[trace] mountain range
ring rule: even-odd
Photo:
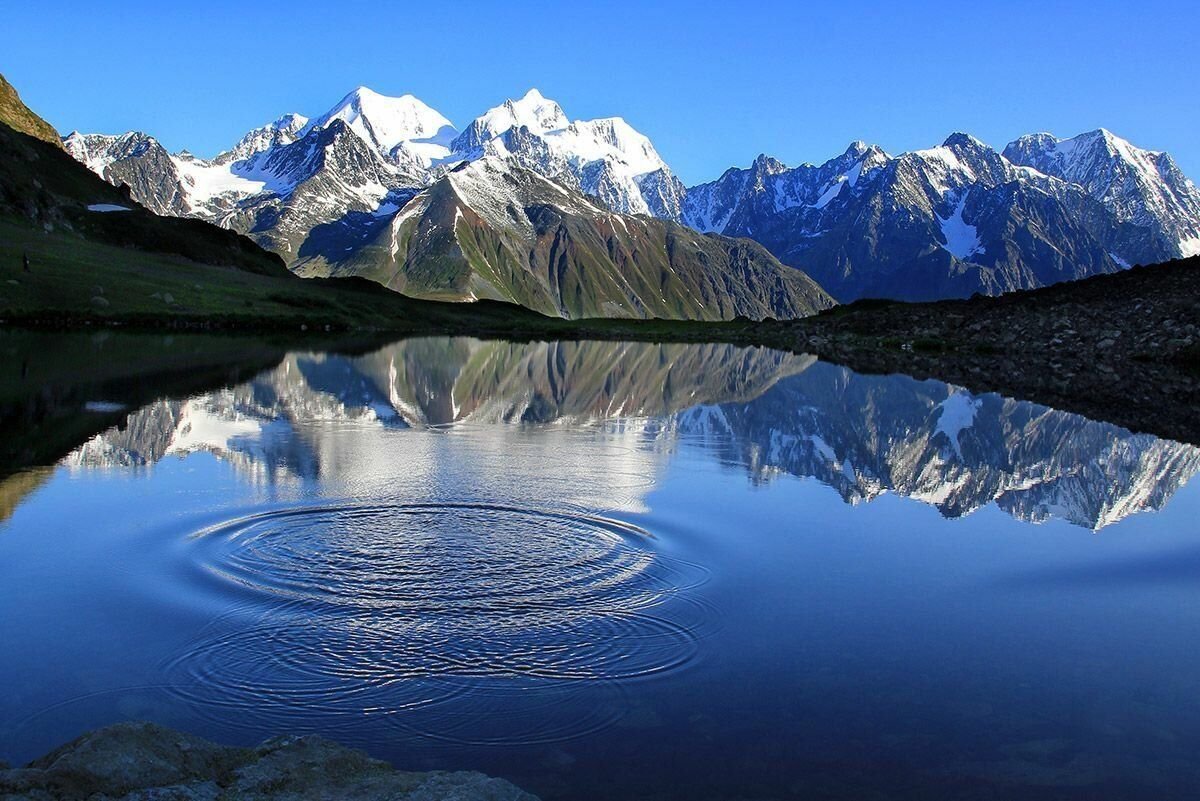
[[[685,188],[647,138],[619,117],[571,122],[560,105],[534,90],[486,111],[461,130],[414,96],[386,97],[361,86],[313,120],[291,113],[252,131],[212,160],[168,151],[150,135],[134,132],[113,136],[73,133],[62,140],[68,152],[112,183],[127,183],[134,197],[158,213],[198,217],[246,234],[306,275],[365,275],[413,296],[455,300],[495,297],[564,316],[791,316],[824,308],[808,277],[841,302],[867,297],[923,300],[1007,292],[1200,253],[1200,192],[1167,154],[1143,150],[1103,129],[1062,140],[1045,133],[1022,137],[999,151],[964,133],[954,133],[938,147],[894,156],[858,141],[824,164],[789,167],[766,155],[711,182]],[[695,275],[702,270],[709,285],[751,284],[717,307]],[[436,230],[423,248],[408,248],[408,233]],[[783,270],[759,248],[732,240],[752,239],[792,271]],[[678,256],[671,243],[695,243],[694,253]],[[629,265],[637,263],[637,278],[624,287]],[[764,277],[771,290],[757,291]]]
[[[410,98],[386,99],[360,90],[315,122],[292,114],[248,134],[233,148],[212,161],[166,152],[148,136],[70,137],[65,142],[4,83],[0,94],[0,263],[25,266],[0,295],[0,315],[67,317],[112,314],[152,321],[165,316],[274,325],[322,320],[327,324],[409,326],[446,317],[536,322],[548,316],[701,319],[801,317],[832,305],[832,299],[801,272],[784,266],[755,242],[702,235],[669,220],[615,213],[601,202],[497,155],[445,164],[453,132],[440,116]],[[424,191],[383,189],[384,184],[412,182],[419,171],[440,176]],[[303,256],[289,265],[261,245],[287,253],[292,234]],[[433,301],[502,300],[473,309]],[[247,183],[273,188],[238,200]],[[403,293],[383,292],[362,275]],[[383,192],[381,203],[365,205],[372,192]],[[295,274],[332,278],[324,281],[301,281]]]
[[[285,259],[293,271],[305,276],[365,276],[412,297],[446,301],[501,300],[560,317],[651,317],[681,319],[782,318],[803,316],[831,306],[834,301],[801,271],[786,267],[754,241],[699,233],[678,223],[684,191],[646,138],[619,119],[569,122],[558,105],[533,92],[490,110],[460,133],[440,114],[410,95],[391,99],[360,86],[315,120],[292,114],[248,133],[227,151],[208,161],[186,153],[170,154],[153,137],[138,133],[111,136],[72,134],[64,139],[65,150],[111,183],[128,185],[132,195],[160,214],[197,217],[244,234]]]
[[[1020,138],[999,152],[967,134],[955,133],[936,148],[891,156],[878,147],[855,141],[842,155],[823,164],[791,168],[763,155],[749,168],[729,170],[716,181],[688,189],[683,220],[699,230],[756,238],[785,263],[802,267],[841,302],[866,297],[929,300],[1027,289],[1122,269],[1138,263],[1155,263],[1200,253],[1200,192],[1167,154],[1141,150],[1104,129],[1061,140],[1044,133]]]

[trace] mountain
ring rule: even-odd
[[[632,214],[646,214],[678,221],[685,190],[647,138],[619,117],[570,122],[558,104],[545,98],[536,90],[531,90],[520,100],[509,100],[478,118],[451,145],[459,159],[472,159],[487,155],[512,156],[521,165],[601,200],[615,211]]]
[[[802,268],[841,302],[870,296],[917,301],[1004,293],[1175,258],[1200,248],[1200,193],[1168,156],[1138,149],[1103,130],[1064,141],[1042,134],[1017,140],[1000,153],[967,134],[954,133],[941,146],[892,157],[879,148],[855,141],[842,155],[823,164],[791,168],[763,155],[748,169],[729,169],[717,181],[688,188],[682,220],[700,230],[755,238],[786,264]]]
[[[463,163],[501,159],[597,201],[612,211],[681,222],[701,232],[755,239],[784,264],[803,271],[841,302],[870,297],[924,300],[999,294],[1176,258],[1200,251],[1200,193],[1167,154],[1140,149],[1104,130],[1061,140],[1044,133],[1020,138],[1000,152],[964,133],[954,133],[937,147],[894,156],[860,141],[824,164],[790,167],[764,154],[747,169],[731,168],[715,181],[685,188],[647,138],[619,117],[571,121],[560,105],[534,90],[489,109],[459,131],[441,114],[411,95],[390,98],[360,86],[314,120],[291,114],[246,134],[236,145],[208,161],[186,153],[170,154],[145,133],[104,136],[73,134],[64,141],[68,151],[111,182],[129,184],[134,197],[160,213],[200,217],[248,235],[298,269],[320,273],[318,262],[377,260],[380,254],[361,254],[403,206]]]
[[[324,115],[310,124],[306,130],[328,128],[335,120],[343,122],[356,134],[380,153],[390,155],[396,163],[413,162],[427,166],[450,155],[449,144],[456,132],[450,122],[439,113],[411,95],[394,98],[381,95],[365,87],[358,87]]]
[[[320,134],[340,124],[377,158],[378,199],[393,193],[410,194],[433,183],[453,165],[487,156],[512,156],[525,167],[602,200],[616,211],[679,219],[684,188],[646,138],[620,118],[570,122],[559,105],[532,89],[519,100],[508,100],[477,118],[461,133],[441,114],[411,95],[390,98],[360,86],[314,120],[292,113],[246,134],[237,144],[208,161],[187,153],[169,154],[148,135],[136,132],[116,136],[73,133],[64,140],[69,152],[112,183],[129,183],[135,196],[149,207],[184,216],[197,216],[251,233],[258,233],[250,220],[270,228],[270,221],[258,220],[252,212],[272,198],[284,201],[312,175],[307,155],[330,137]],[[352,165],[339,165],[335,176],[353,185],[363,185]],[[346,212],[355,210],[333,199],[321,205]],[[235,208],[251,213],[231,218]],[[289,259],[295,250],[280,253]]]
[[[1058,139],[1047,133],[1024,136],[1005,147],[1004,156],[1015,164],[1025,165],[1082,187],[1093,197],[1101,201],[1118,221],[1147,229],[1157,245],[1174,256],[1200,255],[1200,191],[1182,172],[1169,154],[1139,149],[1104,128],[1067,139]]]
[[[185,181],[181,158],[173,158],[157,140],[144,134],[129,133],[118,136],[72,134],[61,141],[67,152],[114,186],[127,185],[132,197],[157,214],[169,216],[191,216],[192,208],[189,183]]]
[[[61,144],[59,134],[50,124],[33,112],[24,104],[15,88],[0,74],[0,122],[16,131],[55,145]]]
[[[806,315],[829,305],[829,299],[803,273],[783,268],[758,246],[702,236],[648,217],[679,218],[684,190],[646,137],[618,118],[570,122],[559,105],[534,91],[489,110],[459,133],[444,116],[410,95],[392,99],[360,86],[315,120],[289,114],[244,136],[236,146],[208,161],[186,153],[170,154],[152,137],[135,132],[118,136],[72,133],[63,141],[69,153],[113,184],[125,184],[157,212],[204,219],[245,234],[282,257],[301,275],[364,275],[414,297],[460,300],[500,297],[548,314],[717,318]],[[426,245],[400,250],[392,235],[406,225],[432,230],[438,213],[459,208],[471,218],[473,237],[489,240],[462,245],[457,239],[468,230],[449,225]],[[502,215],[478,213],[499,203],[507,207]],[[499,248],[488,264],[478,248]],[[524,189],[505,201],[502,196],[516,185]]]
[[[459,301],[484,298],[509,301],[546,314],[567,317],[646,317],[719,320],[742,316],[756,319],[805,316],[833,305],[831,299],[802,272],[785,267],[754,242],[701,234],[671,221],[619,214],[519,164],[516,159],[488,155],[456,167],[389,217],[364,225],[362,243],[345,253],[337,246],[353,236],[349,231],[331,240],[336,246],[301,258],[293,266],[301,275],[366,277],[413,297]]]
[[[200,220],[157,215],[132,199],[128,185],[117,187],[99,177],[53,142],[42,141],[0,122],[0,270],[7,278],[0,287],[0,319],[73,325],[99,318],[118,323],[287,328],[293,331],[303,326],[388,328],[511,325],[520,320],[537,328],[546,318],[502,303],[469,309],[408,299],[363,280],[306,282],[293,274],[280,258],[239,233]],[[290,137],[308,124],[288,119],[242,143],[247,151]],[[121,146],[147,162],[159,146],[147,137],[122,137]],[[77,135],[72,143],[95,158],[103,158],[101,145]],[[7,103],[4,118],[27,121],[37,115]],[[340,119],[324,130],[347,130]],[[109,166],[121,170],[135,162],[119,161]],[[188,156],[165,156],[170,165]],[[22,362],[21,381],[29,365]]]

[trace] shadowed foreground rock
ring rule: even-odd
[[[314,736],[273,738],[253,748],[227,747],[150,723],[132,722],[115,725],[84,735],[21,768],[0,770],[0,801],[87,799],[97,801],[321,801],[337,799],[387,799],[391,801],[537,801],[536,797],[503,780],[474,772],[402,772],[363,753]]]

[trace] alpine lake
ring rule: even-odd
[[[808,356],[728,345],[410,339],[351,351],[262,347],[182,335],[0,333],[0,435],[5,440],[0,505],[0,757],[19,765],[88,730],[123,720],[146,719],[229,744],[252,744],[279,733],[318,733],[410,770],[472,769],[506,778],[544,799],[1187,799],[1200,781],[1200,449],[1026,402],[896,375],[862,375]]]

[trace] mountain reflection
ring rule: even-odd
[[[360,357],[297,353],[247,383],[183,400],[162,400],[129,414],[124,423],[89,440],[63,460],[74,468],[148,466],[170,455],[209,452],[232,463],[250,477],[269,482],[315,479],[346,471],[377,444],[366,441],[380,428],[476,426],[526,430],[586,426],[620,437],[638,453],[621,452],[635,463],[622,468],[561,462],[559,469],[579,470],[598,482],[595,493],[605,493],[605,474],[640,472],[653,479],[657,464],[638,457],[669,452],[683,441],[699,444],[763,482],[778,474],[817,478],[854,504],[890,491],[934,505],[947,517],[959,516],[991,503],[1017,518],[1032,521],[1060,518],[1088,528],[1101,528],[1136,512],[1159,508],[1200,469],[1200,449],[996,395],[974,395],[943,383],[896,376],[866,376],[804,356],[736,346],[595,342],[515,343],[453,337],[407,340]],[[350,424],[334,445],[321,432],[335,424]],[[546,440],[559,459],[571,443]]]

